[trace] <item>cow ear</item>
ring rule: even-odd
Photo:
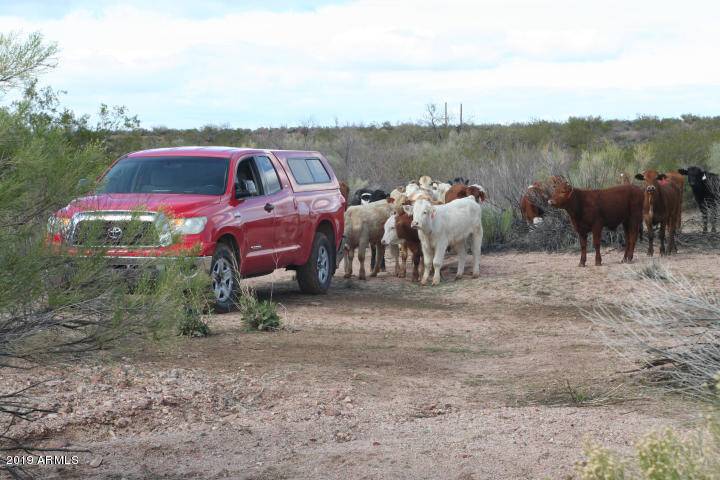
[[[403,211],[408,215],[412,215],[413,211],[413,206],[411,205],[403,205]]]
[[[639,180],[644,180],[644,175],[640,173],[639,173],[635,175],[635,178]]]
[[[681,168],[677,170],[678,172],[679,173],[686,176],[688,175],[688,170],[686,169]]]

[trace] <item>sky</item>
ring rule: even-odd
[[[718,60],[720,1],[584,0],[366,1],[253,0],[223,1],[0,0],[0,32],[39,32],[59,46],[58,68],[42,76],[41,82],[66,92],[63,102],[77,113],[94,114],[101,103],[126,106],[147,127],[191,128],[212,125],[252,128],[275,126],[392,123],[422,120],[428,103],[447,104],[453,120],[462,102],[465,122],[502,123],[568,119],[569,115],[632,119],[640,115],[676,117],[682,114],[720,115],[720,64]]]

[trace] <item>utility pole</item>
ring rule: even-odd
[[[462,103],[460,103],[459,116],[459,126],[458,130],[459,132],[462,128],[463,120],[463,110]]]

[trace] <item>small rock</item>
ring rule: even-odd
[[[346,396],[343,401],[346,403],[351,403],[352,401],[351,397],[347,396]]]
[[[125,428],[129,426],[130,424],[130,419],[126,417],[121,417],[114,422],[115,426],[119,428]]]
[[[92,458],[90,462],[89,461],[89,466],[92,468],[97,468],[102,464],[103,460],[103,458],[99,456],[95,456],[97,457]]]
[[[341,414],[341,412],[337,409],[333,407],[329,407],[325,409],[323,413],[328,416],[340,416]]]

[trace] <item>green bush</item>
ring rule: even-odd
[[[595,444],[586,445],[584,452],[587,459],[577,467],[578,473],[582,480],[621,480],[625,479],[652,480],[708,480],[720,478],[720,423],[717,416],[712,416],[693,433],[682,435],[670,428],[649,433],[636,444],[635,459],[622,460],[617,454]]]
[[[269,300],[260,300],[251,292],[245,292],[239,300],[239,306],[241,313],[243,323],[248,330],[267,331],[275,331],[280,329],[282,325],[281,320],[277,312],[277,304]]]

